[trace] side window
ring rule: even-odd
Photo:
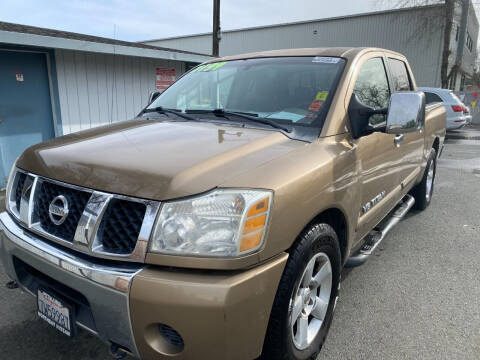
[[[426,102],[427,106],[429,104],[442,102],[442,100],[437,94],[429,92],[424,92],[425,94]]]
[[[406,65],[403,61],[391,58],[388,58],[388,62],[389,66],[392,76],[394,91],[407,91],[412,90],[412,88],[409,77]]]
[[[373,58],[366,61],[360,70],[354,89],[354,93],[361,102],[376,109],[388,107],[390,92],[385,67],[382,58]],[[386,115],[382,115],[373,115],[370,119],[370,125],[375,126],[382,126],[386,121]]]

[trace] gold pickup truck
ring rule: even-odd
[[[342,267],[363,264],[394,225],[414,206],[423,211],[432,199],[437,159],[444,145],[446,110],[439,104],[425,106],[425,95],[419,91],[405,56],[391,51],[373,48],[322,48],[271,51],[216,59],[192,69],[161,94],[156,94],[136,119],[57,138],[26,150],[14,165],[7,187],[7,211],[0,215],[0,257],[12,283],[37,298],[39,316],[66,335],[73,336],[81,329],[91,332],[107,343],[116,359],[126,354],[145,359],[312,359],[318,354],[329,330],[339,292]]]

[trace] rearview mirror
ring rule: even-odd
[[[423,126],[425,117],[425,96],[423,92],[398,92],[391,95],[388,111],[386,130],[386,133],[400,134],[417,131]]]
[[[148,104],[149,105],[159,97],[163,91],[155,90],[156,91],[152,91],[149,95],[149,99]]]

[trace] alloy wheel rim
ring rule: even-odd
[[[433,189],[434,173],[434,162],[433,159],[430,163],[427,174],[426,189],[426,200],[429,201],[431,197],[432,187]]]
[[[330,261],[328,257],[325,253],[318,253],[310,259],[302,275],[301,280],[290,300],[290,325],[294,344],[297,349],[303,350],[311,344],[320,330],[325,319],[330,300],[332,285],[332,269]]]

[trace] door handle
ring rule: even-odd
[[[394,141],[395,145],[399,146],[398,145],[404,140],[404,135],[402,134],[400,134],[395,136]]]

